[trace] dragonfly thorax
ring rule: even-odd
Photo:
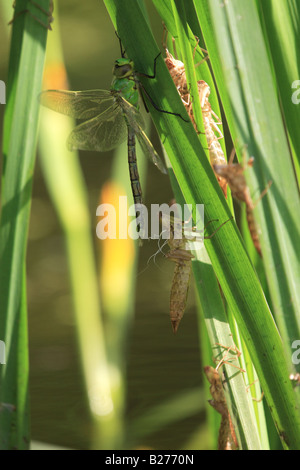
[[[134,107],[138,108],[138,102],[139,98],[137,81],[134,72],[133,65],[133,61],[129,59],[125,58],[116,59],[113,71],[114,77],[112,84],[112,91],[117,92],[127,101]]]

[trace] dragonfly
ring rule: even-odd
[[[102,152],[112,150],[121,144],[127,138],[129,172],[133,197],[137,215],[140,211],[140,215],[137,219],[137,228],[140,238],[143,238],[143,218],[141,212],[142,198],[142,192],[139,177],[136,154],[136,137],[142,150],[162,173],[167,174],[165,166],[143,129],[143,121],[139,109],[139,90],[144,91],[147,96],[158,111],[182,117],[181,115],[170,111],[159,109],[153,102],[148,94],[139,81],[138,76],[142,76],[155,79],[156,69],[156,61],[160,54],[154,59],[154,75],[149,75],[135,71],[133,61],[125,57],[121,46],[121,53],[122,57],[116,60],[113,69],[113,80],[110,90],[67,91],[59,90],[47,90],[41,93],[40,98],[41,104],[55,111],[83,121],[73,130],[68,138],[67,145],[70,150],[77,149]]]

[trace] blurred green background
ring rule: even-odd
[[[39,163],[37,159],[34,183],[33,199],[27,259],[30,354],[30,387],[32,439],[73,448],[88,448],[93,440],[93,428],[85,399],[77,343],[64,239],[59,222],[48,195]],[[190,289],[187,309],[177,335],[173,334],[169,318],[169,295],[174,266],[158,254],[154,261],[149,259],[158,249],[157,241],[145,242],[140,252],[136,290],[134,322],[130,332],[127,366],[127,414],[128,432],[137,420],[146,414],[154,413],[157,406],[171,404],[176,397],[184,397],[186,392],[197,391],[187,414],[174,405],[170,413],[169,426],[145,430],[141,420],[140,429],[136,426],[134,436],[127,436],[130,447],[147,447],[161,449],[192,448],[205,448],[201,424],[204,418],[205,402],[201,391],[202,377],[196,320],[194,290]],[[59,4],[59,13],[63,50],[70,86],[72,90],[108,89],[112,79],[113,61],[120,56],[119,44],[109,17],[101,0],[65,0]],[[95,257],[99,258],[99,246],[95,231],[97,220],[95,214],[102,186],[110,178],[112,155],[80,152],[82,171],[88,188],[90,213],[93,223],[93,236],[95,243]],[[146,204],[167,202],[173,197],[168,178],[160,174],[153,165],[149,165],[144,191]],[[6,20],[0,17],[0,79],[6,81],[8,64],[10,27],[6,25]],[[163,29],[159,18],[150,2],[146,2],[156,40],[160,48]],[[154,145],[159,149],[159,145],[154,129],[151,134]],[[0,106],[1,134],[4,106]]]

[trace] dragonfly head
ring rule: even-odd
[[[116,60],[114,65],[113,72],[114,76],[117,78],[124,78],[128,77],[133,74],[133,71],[134,65],[132,60],[125,58],[121,58]]]

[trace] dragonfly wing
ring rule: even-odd
[[[122,96],[120,92],[116,91],[111,92],[119,106],[122,108],[124,113],[127,117],[130,124],[134,123],[138,123],[141,128],[144,129],[145,125],[144,120],[139,110],[136,106],[134,106],[124,98]]]
[[[166,168],[163,162],[158,154],[154,148],[151,142],[148,138],[144,131],[138,126],[139,130],[134,129],[135,133],[143,152],[144,152],[157,167],[162,173],[166,174],[167,172]]]
[[[106,109],[111,107],[114,101],[114,98],[111,92],[107,90],[70,91],[58,90],[46,90],[40,94],[40,100],[41,104],[53,110],[77,119],[91,119],[104,112]]]
[[[147,155],[150,159],[158,168],[162,173],[166,174],[167,171],[163,162],[154,148],[151,142],[145,133],[142,128],[142,118],[137,108],[136,108],[123,98],[119,97],[118,102],[123,111],[126,116],[128,123],[135,133],[143,152]]]
[[[106,110],[101,114],[77,126],[71,133],[68,139],[68,148],[71,150],[79,149],[93,151],[108,151],[120,145],[125,139],[127,135],[127,128],[124,117],[122,113],[122,109],[114,104],[111,108]]]

